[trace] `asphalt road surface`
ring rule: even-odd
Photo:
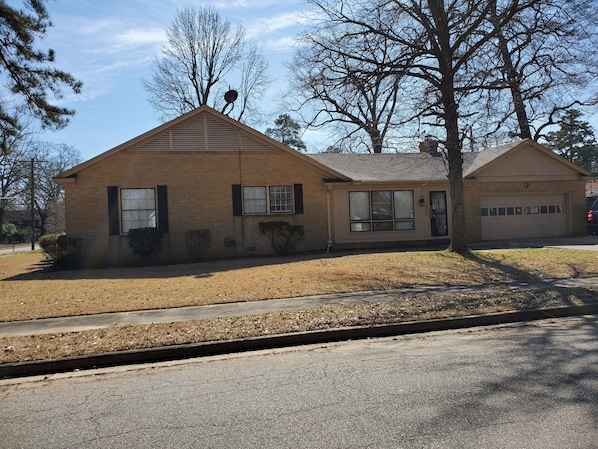
[[[598,322],[594,316],[498,327],[321,345],[140,366],[27,379],[0,381],[0,448],[12,448],[394,448],[499,448],[503,449],[598,448]]]

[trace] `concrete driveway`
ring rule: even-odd
[[[598,251],[598,235],[585,235],[587,236],[569,237],[555,237],[503,240],[481,242],[468,245],[472,249],[489,249],[512,248],[556,248],[580,250],[593,251]]]
[[[598,251],[598,235],[586,235],[588,236],[574,237],[568,237],[547,239],[545,243],[544,247],[549,247],[570,249],[581,250],[594,251]]]

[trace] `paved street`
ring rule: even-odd
[[[72,375],[0,381],[0,448],[259,448],[530,448],[598,448],[598,324],[594,316],[516,325],[304,347],[107,370],[88,371]]]

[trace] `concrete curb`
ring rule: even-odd
[[[443,319],[370,326],[362,326],[256,337],[244,339],[189,344],[70,357],[56,359],[0,364],[0,378],[9,378],[51,374],[68,371],[167,361],[285,347],[371,338],[376,338],[445,330],[463,329],[467,328],[566,317],[598,314],[598,303],[584,305],[517,311]]]

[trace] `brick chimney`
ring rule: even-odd
[[[420,153],[426,153],[431,155],[435,157],[440,156],[438,149],[438,141],[430,137],[426,137],[423,141],[419,143],[419,147]]]

